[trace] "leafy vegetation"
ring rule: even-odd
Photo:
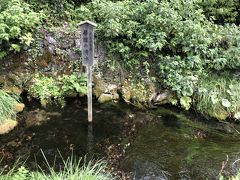
[[[200,3],[200,5],[203,9],[204,10],[204,14],[208,17],[209,20],[213,20],[214,22],[223,24],[224,23],[234,23],[239,24],[240,22],[239,18],[240,16],[239,7],[240,9],[240,2],[237,0],[227,0],[229,1],[223,0],[205,0]]]
[[[12,96],[8,94],[2,90],[0,90],[0,124],[4,123],[5,120],[11,119],[15,119],[16,113],[14,110],[15,106],[18,102],[18,97],[12,95]]]
[[[240,93],[240,83],[238,79],[239,78],[230,77],[229,75],[225,74],[224,76],[220,76],[212,75],[208,77],[201,79],[199,83],[199,88],[196,94],[196,100],[195,98],[196,103],[195,105],[197,110],[212,117],[214,117],[223,120],[227,118],[227,117],[231,117],[235,119],[240,119],[240,101],[239,97]]]
[[[8,51],[18,51],[23,47],[30,44],[33,40],[32,35],[38,24],[43,20],[43,29],[67,23],[71,27],[76,27],[79,22],[86,19],[94,21],[98,24],[96,31],[97,40],[104,46],[110,59],[116,61],[127,71],[134,81],[139,82],[143,79],[149,79],[159,87],[173,91],[176,95],[179,103],[183,108],[187,109],[191,108],[193,104],[199,111],[203,111],[208,114],[202,107],[204,105],[203,101],[216,110],[215,105],[211,105],[201,92],[203,80],[208,74],[218,74],[225,71],[230,73],[229,77],[233,77],[232,74],[240,68],[240,52],[239,1],[235,0],[213,0],[209,1],[195,0],[182,1],[180,0],[150,0],[146,1],[126,0],[117,1],[113,0],[94,0],[90,1],[64,0],[42,1],[32,0],[28,0],[23,3],[21,0],[0,0],[2,4],[0,11],[4,18],[0,22],[8,26],[3,25],[3,32],[0,36],[1,56],[5,56]],[[76,79],[73,81],[75,75],[71,76],[72,82],[68,80],[69,77],[52,78],[41,76],[35,78],[39,81],[30,87],[30,93],[35,97],[40,98],[43,103],[52,98],[61,101],[62,97],[74,89],[79,92],[83,92],[82,85],[77,85]],[[16,24],[12,24],[5,14],[9,12],[8,17],[12,17],[18,20]],[[227,108],[228,115],[232,116],[237,110]],[[218,83],[228,81],[228,78],[222,77]],[[14,27],[12,32],[17,32],[10,36],[12,27]],[[227,99],[223,93],[222,99]],[[202,101],[197,104],[197,100]],[[19,20],[27,19],[23,21]]]
[[[224,178],[223,176],[220,176],[219,180],[226,180],[224,179],[231,180],[239,180],[240,178],[240,171],[234,176],[232,176],[228,178]]]
[[[232,177],[228,179],[230,180],[239,180],[240,178],[240,172],[238,172],[236,176],[232,176]]]
[[[120,1],[114,2],[106,0],[101,1],[94,0],[86,6],[83,6],[75,10],[80,13],[79,19],[91,19],[98,23],[97,35],[100,41],[104,42],[109,53],[120,60],[125,67],[134,74],[141,72],[138,76],[143,76],[146,70],[144,64],[149,64],[148,71],[153,72],[152,75],[158,77],[160,83],[176,92],[182,106],[188,109],[192,102],[191,97],[196,89],[198,79],[208,73],[214,71],[218,71],[226,69],[238,69],[240,66],[239,60],[240,50],[239,45],[240,39],[240,34],[239,27],[235,25],[225,25],[223,26],[214,24],[206,18],[197,0],[185,1],[160,1],[155,0],[143,1]]]
[[[65,162],[64,160],[64,166],[60,172],[56,172],[53,167],[52,167],[47,163],[48,165],[48,169],[49,173],[47,173],[42,170],[39,172],[34,172],[29,170],[23,166],[17,169],[15,168],[11,169],[7,174],[0,172],[0,180],[47,180],[51,179],[58,180],[68,179],[77,180],[108,180],[112,179],[112,177],[110,173],[105,171],[106,165],[105,161],[90,162],[83,165],[81,161],[76,161],[72,158],[68,158]]]
[[[33,40],[32,35],[32,34],[36,28],[36,27],[40,22],[43,15],[42,13],[38,13],[34,12],[28,4],[20,0],[0,0],[0,40],[0,59],[7,55],[10,52],[19,52],[22,48],[30,45]]]
[[[27,0],[27,1],[33,8],[35,12],[42,12],[45,14],[44,21],[44,26],[47,27],[51,26],[58,25],[62,22],[70,20],[70,14],[72,10],[73,8],[74,10],[74,2],[65,0],[46,0],[42,1],[34,0]]]
[[[34,97],[40,99],[42,105],[44,105],[47,103],[51,102],[52,99],[59,103],[63,105],[64,103],[64,97],[70,93],[77,92],[82,94],[86,94],[87,89],[86,88],[86,78],[84,75],[80,77],[77,74],[65,75],[58,77],[55,79],[52,77],[48,77],[43,75],[37,74],[36,74],[31,85],[30,84],[29,90],[30,94]]]

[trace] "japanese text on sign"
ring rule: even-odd
[[[88,66],[92,66],[93,64],[93,54],[94,46],[93,48],[94,40],[93,28],[92,26],[88,24],[84,24],[82,27],[82,51],[83,65]]]

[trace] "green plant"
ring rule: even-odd
[[[28,4],[20,0],[1,0],[0,17],[0,59],[7,55],[10,51],[13,52],[18,52],[20,51],[22,47],[29,46],[33,40],[32,35],[33,31],[35,30],[37,26],[40,22],[43,15],[42,13],[37,13],[32,10]]]
[[[45,16],[44,18],[45,26],[46,28],[53,27],[56,25],[60,25],[62,23],[70,20],[71,18],[71,13],[74,8],[74,2],[70,0],[46,0],[42,1],[36,0],[27,0],[27,1],[32,7],[36,12],[44,12]]]
[[[14,95],[10,95],[5,92],[2,90],[0,90],[0,124],[4,123],[5,120],[10,119],[15,119],[16,113],[14,110],[15,106],[18,102],[18,97]]]
[[[64,93],[67,94],[68,92],[75,91],[79,93],[86,94],[87,90],[86,81],[87,81],[86,76],[82,76],[80,77],[76,75],[78,74],[73,74],[69,75],[64,75],[59,79],[61,82],[62,86],[61,88]]]
[[[203,8],[204,12],[208,18],[208,19],[212,20],[217,23],[235,23],[239,24],[239,18],[238,20],[240,13],[239,15],[240,2],[237,0],[205,0],[201,2],[200,1],[200,6]]]
[[[68,158],[65,162],[63,159],[63,164],[64,164],[63,168],[58,171],[55,170],[55,167],[51,167],[48,162],[45,156],[46,163],[48,166],[47,173],[40,168],[40,171],[36,172],[28,170],[28,169],[23,166],[17,169],[15,165],[9,172],[5,174],[2,172],[0,172],[0,180],[47,180],[51,179],[58,180],[62,180],[66,179],[73,180],[109,180],[113,178],[110,172],[106,171],[107,164],[106,162],[102,160],[96,161],[92,161],[86,162],[84,159],[84,162],[75,160],[73,157]]]
[[[112,175],[109,172],[105,171],[107,165],[105,161],[100,160],[95,162],[91,161],[90,160],[87,164],[84,160],[84,165],[81,165],[81,160],[77,161],[73,158],[71,157],[64,161],[64,167],[58,172],[55,171],[54,168],[50,167],[48,163],[48,166],[49,174],[44,173],[44,171],[31,173],[31,175],[32,179],[41,180],[57,179],[56,180],[69,179],[88,180],[86,179],[93,180],[108,180],[112,179]]]
[[[198,111],[202,112],[212,117],[218,118],[220,120],[224,120],[228,117],[231,117],[239,120],[240,118],[239,114],[240,108],[240,98],[239,100],[240,94],[240,84],[238,79],[230,76],[228,74],[218,75],[218,76],[211,74],[210,76],[203,78],[199,81],[199,87],[194,96],[194,101],[195,101],[194,105]]]
[[[54,78],[40,75],[38,74],[36,74],[33,79],[33,83],[32,84],[29,88],[29,91],[32,96],[40,99],[41,104],[43,104],[43,105],[52,100],[50,99],[53,98],[58,101],[61,97],[60,88],[58,85],[58,83]]]
[[[228,69],[240,69],[240,62],[239,58],[240,52],[239,44],[240,40],[240,30],[238,26],[234,25],[217,25],[207,19],[202,8],[200,0],[180,1],[182,0],[165,0],[159,1],[155,0],[141,1],[130,0],[126,1],[93,0],[92,2],[75,10],[78,12],[77,21],[87,18],[95,21],[98,25],[96,31],[98,40],[104,42],[107,51],[125,67],[132,74],[142,75],[151,72],[150,76],[155,76],[158,82],[162,84],[165,88],[169,88],[177,94],[180,103],[185,109],[189,109],[192,103],[192,96],[197,87],[198,79],[213,71],[220,71]],[[149,66],[146,71],[144,64],[146,61]]]
[[[79,77],[77,74],[65,75],[54,78],[38,74],[36,74],[33,78],[32,83],[29,88],[29,91],[32,96],[36,98],[40,99],[41,104],[44,105],[47,103],[51,102],[52,99],[58,102],[62,105],[64,105],[64,97],[68,94],[73,92],[77,92],[82,94],[86,94],[87,89],[86,88],[86,76],[83,75]]]
[[[240,172],[239,172],[234,176],[230,177],[229,180],[239,180],[240,178]]]
[[[239,180],[240,178],[240,171],[238,171],[238,173],[234,176],[228,177],[230,178],[225,178],[221,175],[219,178],[219,180],[226,180],[224,179],[231,180]]]

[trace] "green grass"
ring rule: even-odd
[[[46,172],[39,167],[39,171],[37,172],[30,171],[23,166],[17,169],[15,165],[7,174],[0,172],[0,180],[109,180],[113,179],[113,178],[110,172],[105,171],[107,165],[105,161],[100,160],[95,162],[91,161],[87,162],[84,160],[83,164],[81,161],[82,160],[76,161],[73,157],[69,158],[65,161],[63,161],[64,166],[63,167],[60,171],[55,171],[53,166],[52,168],[47,161],[48,160],[46,160],[48,168],[47,172]]]
[[[236,176],[232,176],[232,177],[228,179],[230,180],[240,180],[240,171],[239,171]]]
[[[219,180],[240,180],[240,171],[234,176],[232,176],[228,178],[224,178],[223,176],[220,176]]]
[[[240,119],[240,82],[237,78],[226,75],[219,76],[215,75],[209,75],[209,76],[203,79],[201,79],[198,85],[199,88],[197,92],[194,97],[194,107],[199,111],[203,113],[208,115],[208,116],[216,118],[220,120],[224,120],[229,117],[231,118]]]
[[[5,120],[10,119],[14,119],[16,115],[16,112],[14,110],[15,105],[18,103],[18,99],[17,96],[13,96],[12,94],[12,96],[2,90],[0,90],[0,124],[4,123]]]

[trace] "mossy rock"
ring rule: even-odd
[[[226,110],[222,109],[218,109],[213,112],[209,110],[208,112],[209,116],[217,119],[222,121],[227,119],[229,116],[229,114]]]
[[[1,86],[4,85],[6,80],[4,75],[0,75],[0,84]]]
[[[123,99],[128,103],[131,103],[136,106],[141,108],[144,107],[148,107],[149,105],[149,101],[155,92],[154,93],[155,87],[154,83],[150,82],[147,83],[142,80],[143,81],[137,81],[130,79],[126,79],[123,84],[122,87],[121,91]]]
[[[8,133],[16,127],[18,123],[16,120],[8,119],[3,122],[5,123],[0,124],[0,134],[2,135],[3,134],[7,134]]]
[[[94,84],[93,93],[97,98],[101,96],[100,95],[105,92],[106,92],[107,88],[107,84],[102,80],[99,78],[95,76],[93,76],[93,82]]]
[[[20,88],[15,86],[5,86],[3,89],[5,92],[18,95],[21,95],[23,91],[24,90]]]
[[[25,107],[25,104],[21,103],[17,103],[14,108],[14,111],[18,113],[23,111]]]
[[[101,94],[99,98],[98,97],[98,102],[101,103],[105,103],[111,101],[115,101],[119,100],[119,95],[117,93],[113,94],[103,94],[105,93]]]
[[[130,88],[124,87],[122,89],[122,96],[125,102],[130,102],[131,98],[131,93]]]

